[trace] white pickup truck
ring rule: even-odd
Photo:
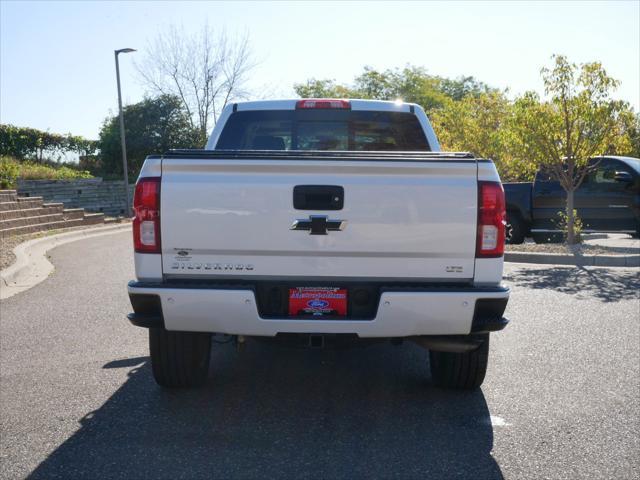
[[[433,383],[453,388],[477,388],[484,380],[488,360],[489,332],[503,329],[508,322],[503,316],[510,290],[502,285],[505,213],[504,193],[494,163],[466,153],[443,153],[424,111],[416,104],[377,101],[313,99],[235,103],[225,108],[204,150],[176,150],[146,158],[135,188],[133,227],[136,279],[127,285],[133,311],[128,317],[134,325],[149,328],[150,352],[154,379],[164,387],[196,386],[207,381],[212,334],[227,334],[241,343],[249,337],[303,343],[314,348],[350,341],[361,342],[388,339],[396,344],[408,339],[428,349]]]

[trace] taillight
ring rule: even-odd
[[[297,101],[296,105],[296,109],[350,109],[351,107],[349,100],[327,99],[306,99]]]
[[[504,253],[505,231],[505,219],[506,215],[504,190],[500,182],[479,181],[478,184],[478,215],[476,257],[485,258],[490,258],[501,257]]]
[[[161,179],[158,177],[148,177],[139,179],[136,185],[135,190],[133,207],[134,211],[133,226],[134,248],[135,252],[142,253],[161,253],[160,220],[160,189]]]

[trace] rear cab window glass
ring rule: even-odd
[[[348,122],[333,122],[311,121],[299,121],[297,124],[297,148],[291,149],[304,150],[349,150],[349,127]]]
[[[216,150],[318,150],[339,151],[343,150],[364,151],[431,151],[420,123],[414,114],[401,112],[356,111],[344,110],[273,110],[236,112],[232,114],[225,125],[216,146]]]

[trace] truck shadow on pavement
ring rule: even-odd
[[[491,456],[493,433],[489,412],[482,391],[464,392],[439,390],[430,384],[427,352],[410,343],[397,347],[385,344],[347,350],[300,350],[250,341],[244,352],[237,352],[232,345],[214,345],[209,383],[197,390],[165,391],[153,383],[148,357],[110,361],[104,368],[132,368],[126,381],[101,407],[80,420],[81,428],[61,445],[31,473],[31,478],[312,478],[373,477],[503,479],[500,469]]]
[[[640,271],[636,269],[591,268],[579,267],[549,267],[518,269],[505,274],[503,278],[508,283],[523,287],[537,289],[548,289],[582,297],[595,298],[603,302],[614,302],[640,298]]]

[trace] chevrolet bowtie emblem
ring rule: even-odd
[[[327,231],[342,231],[346,226],[347,221],[341,220],[334,220],[330,219],[326,216],[316,215],[311,215],[308,220],[306,219],[299,219],[294,221],[289,230],[301,230],[308,231],[312,235],[327,235]]]

